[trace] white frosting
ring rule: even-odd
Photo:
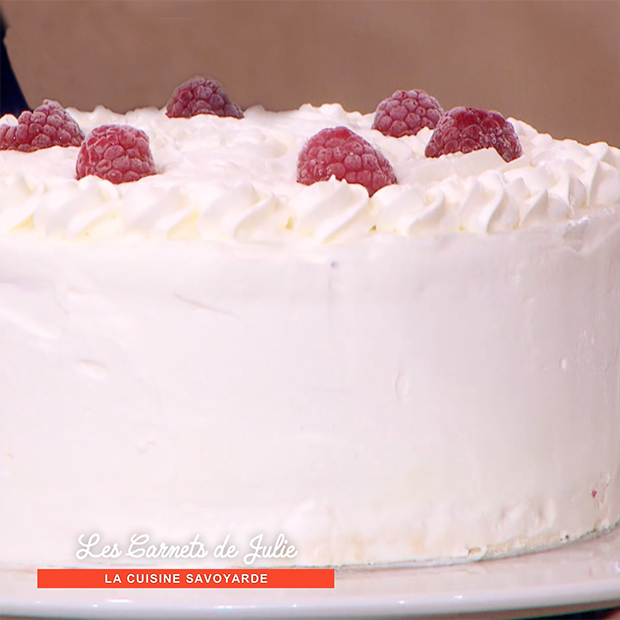
[[[394,141],[369,129],[370,119],[332,105],[276,115],[252,108],[243,121],[206,117],[170,120],[154,109],[121,117],[99,108],[89,115],[71,111],[85,129],[106,122],[128,122],[148,131],[160,174],[119,187],[89,176],[79,182],[72,177],[76,148],[0,155],[0,563],[80,567],[78,537],[95,532],[126,549],[132,534],[149,533],[153,542],[184,543],[199,535],[210,550],[228,534],[241,550],[259,532],[272,543],[280,532],[299,550],[293,564],[344,564],[463,559],[538,549],[613,526],[620,517],[620,228],[618,152],[607,146],[554,141],[515,120],[525,155],[508,165],[491,150],[427,161],[420,157],[429,133]],[[295,154],[307,135],[334,123],[347,124],[372,141],[391,159],[400,182],[369,197],[363,188],[333,180],[308,187],[295,185]],[[180,565],[223,565],[211,556]],[[103,565],[136,561],[123,557]]]
[[[429,234],[460,231],[498,232],[579,219],[593,207],[620,203],[620,151],[602,143],[586,146],[567,140],[559,142],[519,121],[512,121],[523,147],[523,156],[508,164],[492,149],[427,159],[422,154],[432,131],[424,129],[415,137],[390,138],[370,129],[373,116],[345,112],[337,103],[316,108],[307,105],[294,112],[270,113],[259,107],[250,108],[242,120],[203,115],[188,119],[168,119],[162,111],[153,108],[138,110],[122,116],[100,107],[91,113],[69,110],[86,133],[95,126],[110,123],[129,123],[147,132],[159,175],[116,187],[96,177],[75,181],[76,148],[54,148],[29,154],[9,151],[0,153],[0,231],[24,226],[55,237],[140,235],[151,238],[185,237],[285,240],[290,237],[309,237],[318,242],[344,242],[378,230],[402,235]],[[310,190],[295,183],[297,157],[303,142],[322,128],[339,124],[349,126],[382,151],[393,165],[399,184],[379,190],[369,202],[365,190],[334,180]],[[0,122],[16,122],[13,117],[4,117]]]

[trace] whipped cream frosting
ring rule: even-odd
[[[620,518],[620,194],[618,150],[606,145],[557,141],[513,120],[525,154],[507,164],[492,149],[428,160],[422,156],[429,131],[397,140],[370,130],[371,117],[328,105],[278,114],[252,107],[243,120],[217,118],[169,119],[158,109],[146,109],[120,116],[100,108],[89,114],[70,110],[83,129],[110,122],[130,123],[148,132],[159,175],[117,187],[94,177],[74,180],[76,148],[0,153],[0,563],[31,567],[136,564],[129,558],[79,560],[79,538],[99,533],[103,544],[128,545],[132,535],[150,534],[153,543],[183,544],[199,536],[211,550],[227,536],[241,549],[260,533],[272,544],[281,533],[298,549],[293,565],[343,565],[458,561],[542,549],[613,527]],[[296,154],[310,134],[343,123],[377,146],[393,164],[399,183],[369,196],[363,187],[331,180],[305,187],[295,183]],[[210,556],[190,565],[223,566]]]
[[[465,231],[491,233],[577,220],[595,206],[620,204],[620,151],[601,142],[586,146],[570,140],[555,140],[520,121],[510,119],[521,141],[524,155],[508,164],[492,149],[427,159],[423,153],[432,131],[424,127],[417,135],[393,139],[371,129],[372,115],[346,111],[338,103],[316,107],[305,105],[291,112],[269,112],[258,106],[250,108],[241,120],[203,114],[189,119],[169,119],[162,110],[147,108],[120,115],[100,107],[89,113],[68,109],[85,132],[101,124],[128,123],[147,132],[159,174],[118,186],[94,177],[75,180],[76,147],[55,147],[34,153],[0,152],[0,233],[18,229],[66,239],[125,235],[152,238],[187,238],[257,240],[311,239],[321,243],[346,241],[380,231],[404,236]],[[343,124],[364,137],[387,157],[395,171],[399,184],[387,186],[370,198],[364,188],[333,180],[306,187],[295,182],[297,156],[305,140],[323,128]],[[16,119],[6,115],[0,122],[16,123]]]

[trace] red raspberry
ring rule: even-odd
[[[435,128],[444,112],[436,99],[430,96],[424,90],[412,90],[408,91],[398,90],[390,97],[382,101],[376,109],[372,128],[378,130],[385,135],[398,138],[404,135],[416,135],[422,127]]]
[[[84,139],[84,134],[76,122],[57,101],[45,100],[42,104],[32,112],[26,110],[19,115],[18,126],[0,125],[0,150],[15,150],[30,152],[55,146],[67,147],[80,145]]]
[[[167,106],[166,115],[171,118],[181,117],[188,118],[200,114],[211,114],[223,117],[243,118],[244,114],[240,107],[230,99],[219,82],[207,77],[195,77],[177,87],[174,92]]]
[[[508,162],[519,157],[522,153],[522,148],[517,135],[512,125],[499,112],[463,107],[455,107],[443,116],[433,133],[426,147],[425,157],[438,157],[444,154],[459,152],[466,153],[485,148],[495,148],[502,158]]]
[[[390,162],[367,141],[347,128],[343,126],[323,129],[309,139],[300,151],[297,168],[297,182],[310,186],[317,181],[326,181],[333,176],[338,180],[344,180],[350,183],[363,185],[371,196],[379,189],[387,185],[398,183]]]
[[[143,131],[128,125],[103,125],[93,129],[86,138],[78,153],[76,164],[76,171],[78,180],[91,174],[116,184],[135,181],[143,177],[156,174],[155,164],[150,150],[148,137]]]

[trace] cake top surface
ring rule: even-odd
[[[53,147],[32,152],[0,151],[0,233],[23,233],[68,240],[132,236],[137,238],[259,241],[285,239],[307,239],[317,243],[335,243],[379,233],[406,236],[467,232],[496,233],[578,220],[596,208],[620,205],[620,150],[601,142],[586,146],[571,140],[555,140],[520,121],[509,119],[522,147],[522,155],[507,163],[493,148],[429,158],[424,155],[433,130],[423,126],[416,135],[387,136],[373,128],[373,115],[346,111],[337,103],[315,107],[307,105],[289,112],[269,112],[258,106],[249,108],[242,119],[203,114],[189,118],[169,118],[163,109],[146,108],[119,115],[99,106],[91,112],[67,109],[86,135],[97,126],[128,124],[143,131],[148,136],[157,172],[133,182],[116,185],[95,176],[76,177],[77,146]],[[371,197],[365,187],[332,178],[306,186],[296,182],[297,158],[306,141],[322,129],[344,125],[367,141],[391,163],[397,182],[378,189]],[[0,122],[15,126],[18,119],[5,115]]]

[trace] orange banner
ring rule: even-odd
[[[37,588],[44,588],[335,588],[335,569],[294,568],[272,569],[146,569],[46,569],[42,568],[37,570]]]

